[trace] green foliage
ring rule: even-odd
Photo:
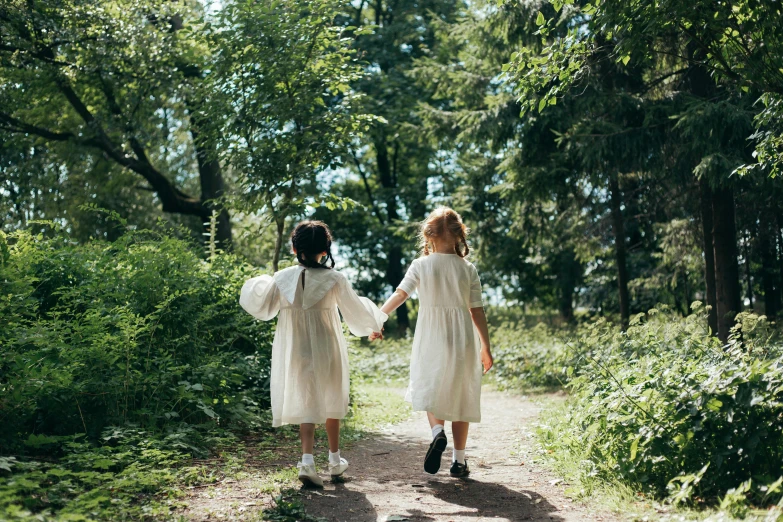
[[[783,418],[783,367],[780,363],[783,348],[765,318],[743,313],[726,348],[706,332],[703,308],[696,302],[694,314],[684,319],[654,309],[634,317],[627,333],[622,333],[601,320],[580,330],[574,349],[580,354],[569,387],[572,393],[567,410],[546,419],[539,432],[543,447],[551,453],[565,453],[581,463],[574,479],[584,483],[593,477],[623,482],[646,494],[670,498],[673,502],[714,503],[721,497],[731,505],[740,496],[755,503],[774,503],[780,499],[779,487],[774,484],[783,465],[783,433],[776,428]]]
[[[153,231],[129,232],[113,243],[94,241],[84,245],[73,244],[64,234],[49,239],[20,231],[7,236],[7,253],[0,268],[3,291],[0,312],[5,325],[0,334],[4,355],[0,368],[0,439],[5,447],[19,449],[31,433],[29,451],[47,442],[39,436],[68,436],[84,432],[93,440],[109,425],[134,425],[154,431],[165,426],[246,422],[269,401],[262,382],[268,372],[271,326],[260,326],[238,308],[237,294],[252,268],[223,253],[205,263],[187,243]]]
[[[205,189],[203,200],[185,194],[199,189],[196,152],[200,145],[193,142],[199,127],[192,117],[194,108],[193,85],[200,83],[206,52],[199,36],[204,23],[202,6],[198,2],[157,0],[38,0],[27,2],[12,0],[0,4],[0,32],[4,39],[0,51],[0,142],[0,166],[10,174],[3,182],[3,197],[10,193],[14,206],[9,225],[24,228],[28,216],[67,221],[73,226],[74,237],[84,241],[97,232],[115,238],[114,230],[105,228],[90,215],[78,211],[79,204],[90,202],[131,215],[138,226],[153,226],[160,203],[165,211],[203,218],[210,214],[203,201],[218,195]],[[203,178],[207,188],[221,187],[220,169]],[[184,221],[196,229],[201,224],[197,217]],[[32,196],[38,189],[46,191],[46,198]],[[138,191],[141,181],[148,190]]]
[[[275,505],[264,510],[262,514],[262,519],[265,520],[283,522],[323,522],[325,519],[307,514],[300,498],[301,493],[293,489],[287,489],[280,492],[274,499]]]
[[[154,231],[127,232],[114,242],[93,241],[79,246],[61,231],[48,238],[22,231],[0,236],[0,315],[5,323],[0,336],[4,356],[0,366],[0,446],[15,457],[0,457],[0,473],[8,477],[0,488],[0,518],[11,519],[33,516],[65,520],[152,518],[169,512],[174,503],[158,496],[178,484],[212,480],[208,471],[189,464],[192,457],[206,455],[210,449],[234,439],[223,427],[257,426],[268,403],[268,377],[272,326],[256,322],[238,307],[238,291],[253,269],[231,255],[218,253],[206,261],[199,256],[200,247]]]
[[[352,382],[360,380],[372,383],[395,384],[407,386],[409,375],[412,338],[396,338],[388,336],[383,340],[370,343],[353,343],[350,354]]]
[[[0,518],[7,520],[34,518],[49,520],[114,520],[122,518],[149,519],[167,515],[176,504],[175,485],[214,481],[215,477],[209,471],[191,463],[191,457],[198,452],[192,444],[213,445],[218,441],[213,437],[208,441],[192,427],[182,426],[169,426],[168,433],[157,434],[135,428],[109,428],[102,434],[100,446],[85,440],[83,436],[61,437],[63,457],[56,463],[49,461],[19,461],[12,474],[0,486]],[[235,441],[230,436],[221,440],[224,445]],[[170,497],[161,496],[161,492],[168,492]]]
[[[260,212],[277,226],[279,241],[283,237],[287,216],[304,214],[306,203],[322,204],[333,210],[339,203],[345,211],[351,200],[325,196],[315,188],[316,174],[339,165],[346,148],[374,119],[361,111],[359,94],[350,86],[363,75],[352,48],[353,38],[333,21],[341,4],[333,0],[294,0],[262,2],[230,1],[224,3],[216,18],[210,41],[215,51],[214,69],[204,90],[206,119],[210,121],[214,140],[219,143],[221,159],[235,171],[241,192],[234,205],[248,212]],[[278,248],[272,263],[276,268],[280,253]]]
[[[553,388],[562,386],[567,383],[573,372],[573,366],[578,363],[578,356],[558,338],[567,332],[555,330],[542,323],[528,329],[521,329],[506,323],[492,330],[492,350],[495,362],[489,376],[500,389]]]

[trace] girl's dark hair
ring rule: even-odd
[[[291,235],[291,242],[292,246],[296,251],[297,260],[304,266],[311,268],[332,268],[336,265],[331,252],[332,235],[329,227],[322,221],[308,220],[301,222],[296,226]],[[316,256],[323,252],[327,252],[322,263],[316,262]],[[332,263],[327,266],[327,262]]]

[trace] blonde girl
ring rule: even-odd
[[[339,447],[340,421],[347,413],[349,397],[349,377],[346,340],[343,335],[338,308],[352,333],[357,336],[367,336],[381,328],[388,316],[380,312],[374,303],[357,295],[344,275],[333,269],[334,263],[330,249],[332,236],[328,227],[320,221],[304,221],[295,228],[291,237],[292,249],[299,263],[276,273],[272,277],[264,275],[247,280],[241,291],[240,304],[248,313],[261,320],[271,320],[279,313],[272,350],[271,380],[270,387],[274,427],[286,424],[299,424],[303,456],[298,464],[300,481],[306,485],[322,487],[324,483],[316,471],[313,454],[315,424],[325,424],[329,446],[329,472],[332,477],[342,475],[348,467],[348,461],[341,457]]]
[[[405,277],[394,293],[381,308],[382,313],[389,314],[401,305],[417,289],[420,305],[414,337],[410,369],[410,382],[406,397],[412,404],[414,411],[427,411],[433,439],[424,460],[424,471],[434,474],[440,469],[441,456],[447,445],[443,422],[452,421],[453,455],[450,475],[463,478],[469,474],[465,451],[470,422],[480,422],[480,402],[482,371],[486,373],[493,364],[486,318],[483,307],[480,281],[476,268],[465,259],[469,252],[467,237],[468,231],[459,214],[450,208],[440,207],[432,212],[421,225],[420,236],[421,256],[412,262]],[[370,339],[382,337],[381,332],[375,332]]]

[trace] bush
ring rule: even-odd
[[[626,334],[601,321],[582,329],[574,352],[582,354],[572,371],[575,376],[569,385],[572,394],[565,414],[547,419],[550,424],[538,430],[545,449],[556,454],[567,453],[580,464],[582,477],[598,477],[625,482],[638,490],[659,497],[669,496],[674,502],[715,502],[730,492],[760,503],[775,501],[780,495],[780,483],[765,487],[780,477],[783,462],[783,364],[780,359],[783,352],[765,318],[741,313],[729,345],[723,346],[706,332],[706,317],[699,303],[694,304],[696,313],[684,319],[655,310],[636,316]]]
[[[491,339],[494,365],[490,375],[500,389],[527,388],[551,388],[566,385],[571,374],[567,371],[579,363],[578,353],[562,340],[571,333],[566,330],[555,330],[543,323],[527,329],[520,329],[509,323],[504,323],[491,330]]]
[[[412,338],[396,338],[387,335],[382,341],[378,340],[373,342],[351,340],[349,355],[351,374],[351,382],[360,382],[365,381],[375,383],[393,384],[403,386],[408,385],[412,344]]]
[[[129,232],[113,243],[98,241],[77,245],[61,233],[49,238],[23,231],[0,237],[0,343],[3,355],[0,365],[0,445],[4,454],[14,451],[36,452],[42,437],[51,439],[83,433],[95,441],[108,426],[135,426],[156,432],[168,426],[252,422],[256,413],[269,402],[266,384],[273,325],[257,323],[238,306],[239,289],[253,269],[230,254],[220,254],[206,262],[193,245],[158,232]]]

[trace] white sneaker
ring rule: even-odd
[[[323,487],[323,480],[317,473],[315,465],[310,465],[300,462],[296,465],[299,469],[298,479],[306,486],[317,487]]]
[[[329,463],[329,471],[332,478],[337,477],[342,475],[347,469],[349,465],[347,459],[340,457],[340,463],[335,465]]]

